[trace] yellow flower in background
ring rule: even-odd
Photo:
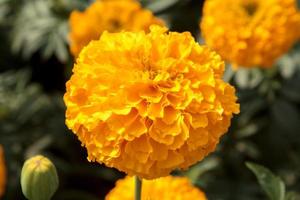
[[[142,200],[207,200],[206,196],[202,191],[195,187],[191,184],[188,178],[182,177],[173,177],[169,176],[153,180],[143,181],[142,190]],[[134,193],[129,191],[134,191],[134,178],[128,176],[125,178],[117,181],[115,186],[106,197],[105,200],[134,200]]]
[[[1,145],[0,146],[0,199],[3,195],[5,190],[6,180],[6,169],[4,155],[3,149]]]
[[[175,168],[187,168],[191,165],[203,159],[206,155],[214,150],[220,138],[228,129],[233,113],[239,113],[239,106],[236,102],[235,89],[223,80],[224,63],[218,55],[207,47],[199,46],[189,32],[180,33],[172,32],[167,33],[167,29],[157,26],[152,26],[150,33],[140,32],[103,33],[100,40],[92,42],[82,50],[73,69],[73,75],[66,85],[67,89],[64,100],[67,107],[66,116],[66,124],[79,138],[83,145],[87,148],[89,160],[105,164],[110,167],[114,167],[131,175],[137,175],[143,178],[150,179],[168,175]]]
[[[118,32],[122,30],[133,31],[149,31],[149,25],[156,24],[163,25],[163,22],[157,18],[148,10],[142,8],[138,1],[134,0],[99,0],[91,4],[84,12],[74,11],[71,13],[69,21],[70,27],[69,40],[70,38],[71,51],[74,56],[77,57],[82,48],[88,44],[92,40],[99,39],[102,32],[106,30],[110,32]]]
[[[291,46],[299,39],[300,31],[300,15],[297,11],[295,0],[207,0],[204,5],[203,16],[201,24],[202,34],[207,44],[215,50],[226,60],[232,63],[235,67],[239,66],[248,67],[262,67],[266,68],[271,67],[280,56],[288,51]]]

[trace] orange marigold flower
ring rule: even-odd
[[[173,200],[177,199],[184,200],[207,200],[206,196],[202,191],[195,187],[191,184],[188,178],[184,177],[176,177],[169,176],[153,180],[144,180],[142,186],[142,200]],[[134,191],[134,178],[127,176],[126,178],[117,181],[115,188],[111,190],[109,194],[106,196],[105,200],[134,200],[134,193],[129,191]]]
[[[6,170],[4,158],[4,154],[2,146],[0,144],[0,197],[2,197],[4,193],[5,189],[6,181]]]
[[[203,18],[201,24],[202,34],[207,44],[215,50],[226,60],[232,63],[235,67],[239,66],[248,67],[261,67],[266,68],[271,67],[280,56],[288,51],[291,46],[299,39],[300,29],[300,15],[297,11],[295,0],[207,0],[204,5]]]
[[[121,30],[134,31],[141,31],[139,30],[149,31],[149,26],[153,24],[163,25],[163,22],[157,18],[156,19],[150,11],[142,8],[138,1],[134,0],[99,0],[95,2],[83,12],[73,11],[70,16],[69,22],[71,31],[70,30],[69,36],[72,54],[77,57],[82,48],[88,44],[92,40],[99,39],[102,32],[106,30],[110,32],[120,32]]]
[[[67,89],[64,100],[67,107],[66,116],[66,124],[79,138],[83,145],[87,148],[89,160],[104,163],[110,167],[114,167],[131,175],[137,175],[146,179],[150,179],[168,175],[174,168],[186,168],[202,159],[209,153],[213,151],[220,138],[228,129],[233,113],[239,113],[239,106],[236,102],[235,89],[223,80],[224,63],[218,55],[207,47],[199,46],[189,32],[180,33],[172,32],[166,33],[168,29],[152,25],[150,33],[140,32],[103,33],[100,40],[92,42],[82,50],[73,69],[73,75],[66,85]]]

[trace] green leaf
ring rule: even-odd
[[[236,83],[237,81],[237,85],[241,88],[246,88],[248,87],[249,77],[249,72],[251,72],[247,69],[241,69],[243,68],[239,69],[236,73],[235,78],[234,76]]]
[[[175,4],[180,2],[180,0],[166,0],[160,1],[162,0],[157,0],[145,1],[146,0],[142,1],[142,4],[144,4],[146,8],[151,10],[156,13],[159,12],[160,12],[169,8],[175,5]]]
[[[270,170],[260,165],[249,162],[246,162],[246,166],[255,174],[258,180],[258,181],[262,188],[263,189],[270,200],[284,200],[285,198],[285,186],[283,182],[279,177],[274,175]]]
[[[227,64],[225,70],[223,77],[223,80],[227,82],[231,82],[230,81],[234,75],[235,73],[235,71],[233,70],[231,65]]]
[[[252,158],[257,158],[261,155],[260,154],[259,150],[256,144],[251,142],[243,141],[241,142],[239,142],[236,144],[236,148],[238,152],[242,152],[243,154],[248,156]]]
[[[248,69],[240,68],[240,70],[239,68],[235,74],[235,80],[240,88],[253,88],[257,86],[263,80],[263,76],[260,70],[256,69]]]
[[[287,79],[287,78],[291,78],[295,72],[297,68],[297,64],[295,59],[290,55],[284,55],[278,62],[279,66],[278,67],[279,71],[283,77]]]
[[[49,0],[37,0],[35,1],[27,1],[21,8],[16,17],[12,33],[12,48],[13,52],[17,53],[21,52],[24,58],[29,58],[36,52],[40,51],[44,59],[47,59],[54,55],[62,62],[66,62],[68,58],[67,40],[68,28],[67,23],[67,19],[62,17],[55,13],[52,9],[53,3]]]
[[[297,0],[297,4],[299,10],[300,8],[300,0]]]
[[[256,134],[259,128],[257,123],[249,122],[251,123],[247,123],[244,127],[241,127],[238,131],[237,129],[236,134],[237,138],[245,138],[253,135]]]
[[[52,0],[54,9],[58,11],[63,11],[63,12],[67,11],[69,12],[75,10],[83,10],[89,5],[89,1],[85,0]]]
[[[220,164],[220,160],[218,158],[214,157],[209,157],[202,161],[197,164],[188,170],[185,174],[185,176],[187,176],[193,184],[195,184],[200,176],[206,172],[215,168]]]
[[[1,25],[4,24],[7,18],[6,18],[8,14],[10,9],[8,3],[10,3],[6,0],[7,1],[2,0],[1,2],[0,0],[0,23]]]

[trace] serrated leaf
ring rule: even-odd
[[[280,177],[276,176],[268,169],[260,165],[249,162],[246,162],[246,166],[253,172],[258,180],[259,183],[262,188],[263,189],[270,200],[284,200],[285,198],[285,186],[283,182]]]
[[[53,55],[55,55],[60,61],[64,62],[68,59],[67,38],[67,24],[66,20],[57,15],[51,10],[52,6],[51,1],[47,0],[38,0],[34,1],[27,1],[22,7],[20,11],[17,16],[14,26],[13,31],[12,50],[16,53],[21,52],[24,58],[29,58],[36,52],[41,50],[43,55],[44,59],[47,59]]]

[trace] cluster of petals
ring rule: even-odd
[[[66,115],[66,124],[72,130],[87,149],[88,155],[88,160],[103,163],[110,167],[114,167],[131,175],[137,175],[142,178],[151,179],[167,175],[176,168],[184,169],[201,160],[208,154],[214,150],[221,136],[228,130],[233,113],[239,113],[239,106],[236,102],[235,88],[222,80],[224,64],[220,56],[208,48],[197,43],[189,32],[180,33],[174,32],[167,32],[167,29],[159,26],[150,26],[150,33],[138,32],[103,33],[100,40],[92,42],[82,50],[73,69],[73,75],[66,85],[67,90],[64,99],[67,108]]]
[[[163,24],[163,22],[154,16],[149,10],[143,9],[137,0],[97,0],[89,6],[86,10],[82,12],[78,11],[73,11],[70,16],[69,23],[70,27],[70,31],[69,36],[71,53],[76,57],[77,57],[82,48],[88,44],[92,40],[99,39],[100,35],[106,30],[110,32],[118,32],[122,30],[134,31],[138,31],[142,30],[147,31],[149,30],[149,26],[153,24]]]
[[[184,177],[176,177],[169,176],[165,177],[152,180],[147,180],[143,181],[142,188],[142,192],[141,199],[144,200],[203,200],[207,200],[206,196],[202,191],[195,187],[191,184],[188,178]],[[134,191],[134,178],[128,176],[123,179],[117,181],[115,186],[106,197],[105,200],[134,200],[134,193],[128,191]]]
[[[220,54],[226,60],[230,62],[236,67],[240,66],[247,67],[258,67],[267,68],[271,67],[280,56],[288,51],[295,42],[299,39],[300,33],[300,14],[297,8],[295,0],[207,0],[204,5],[203,16],[201,24],[202,34],[207,44]]]
[[[5,190],[6,180],[6,169],[4,157],[4,154],[2,146],[0,144],[0,199],[3,195]]]

